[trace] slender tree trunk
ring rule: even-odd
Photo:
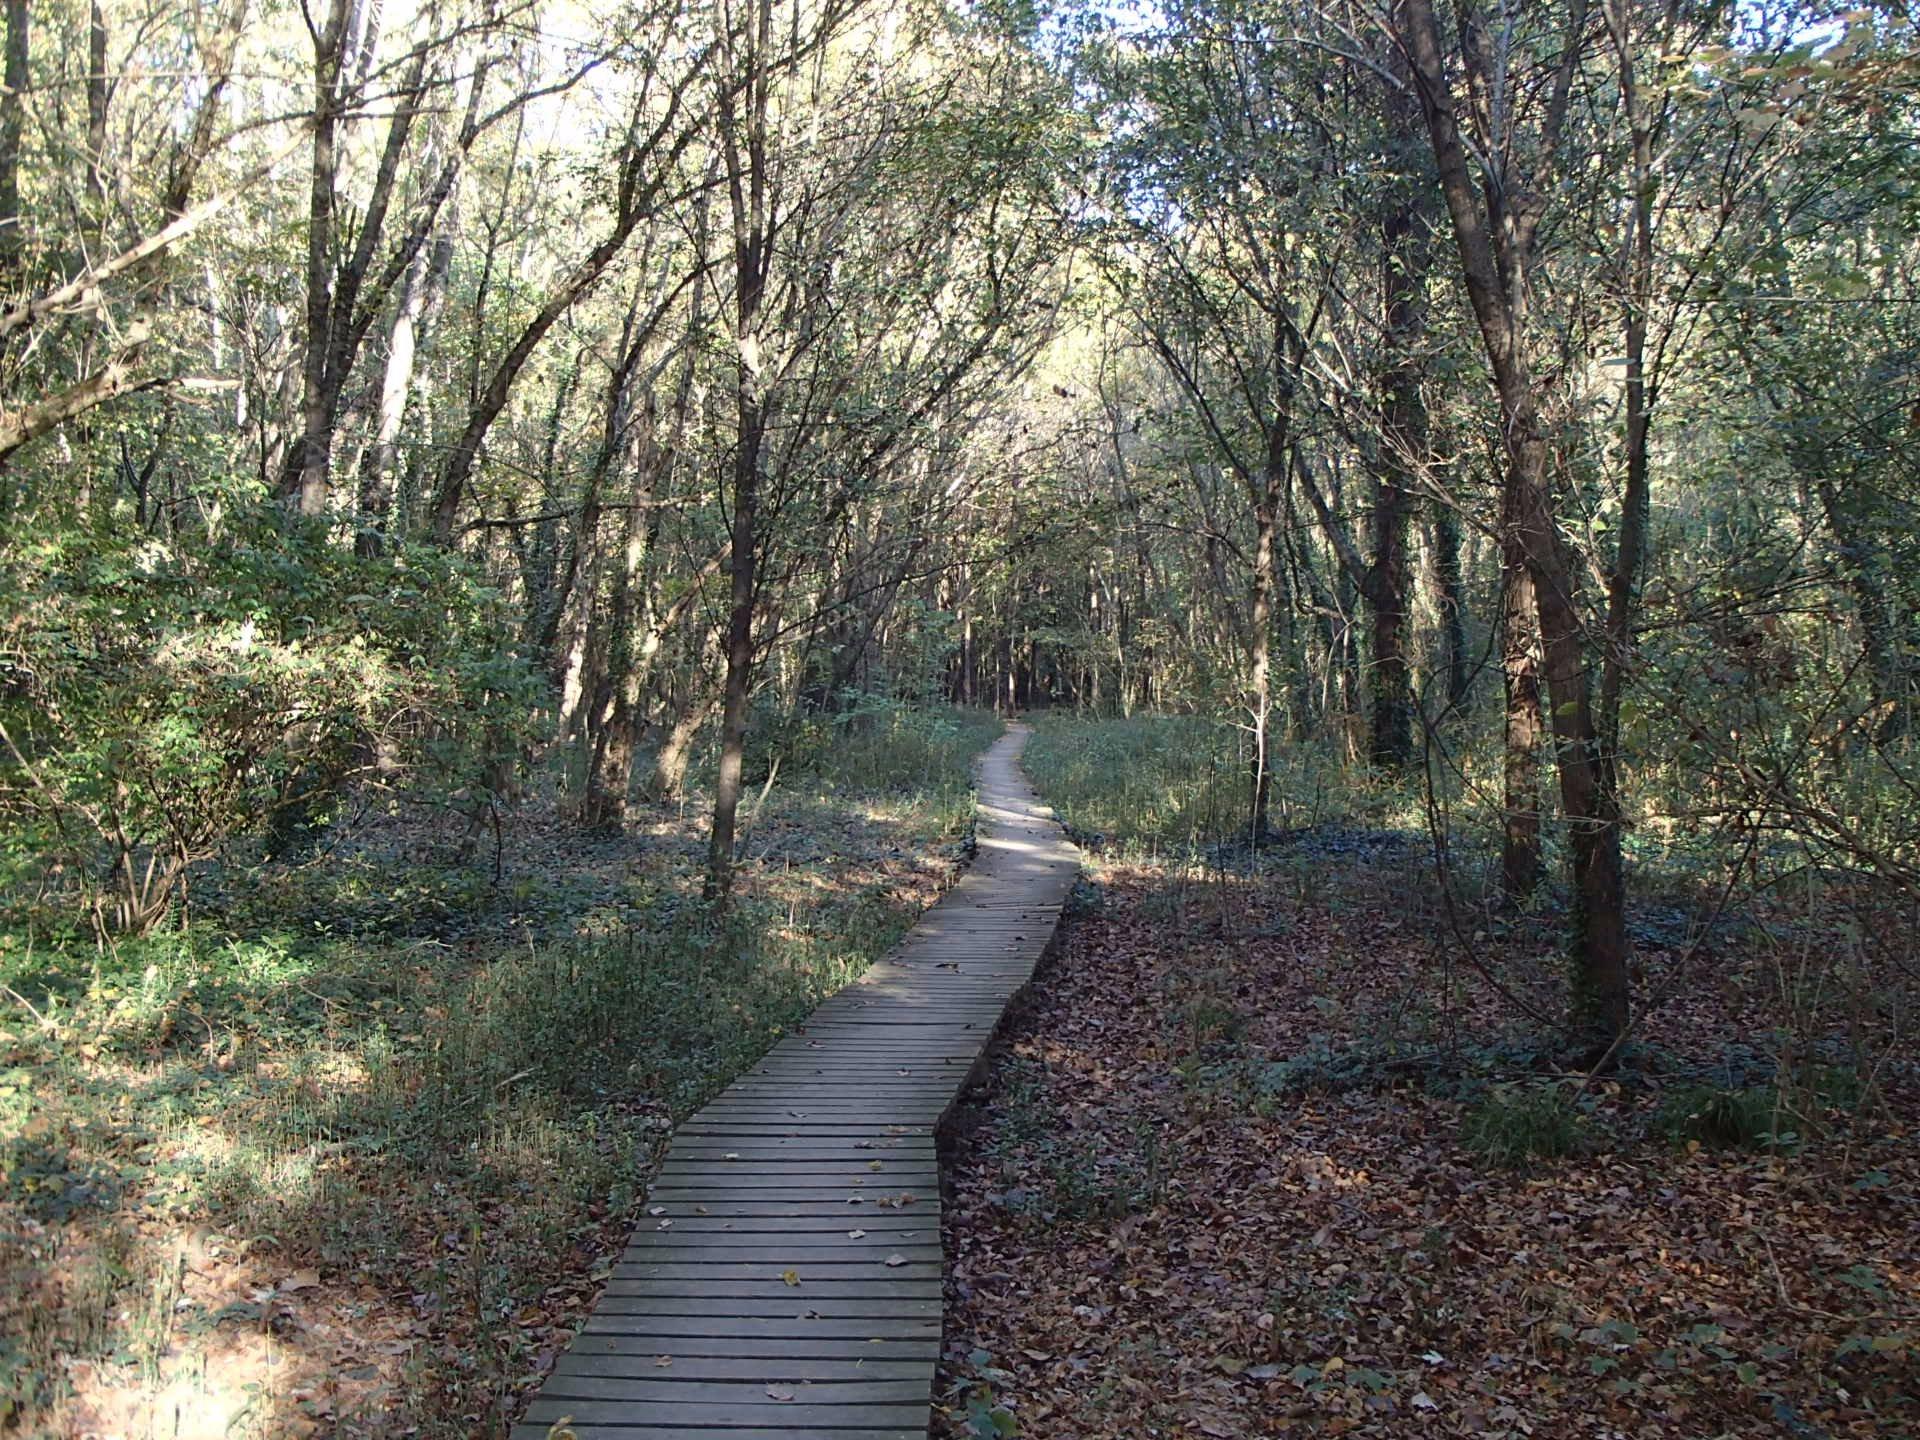
[[[429,255],[421,254],[409,268],[396,302],[380,394],[373,441],[363,458],[358,491],[359,516],[355,539],[355,552],[365,558],[377,556],[384,547],[392,501],[392,470],[412,383],[422,321],[426,307]]]
[[[232,68],[244,27],[249,0],[230,0],[214,38],[204,47],[200,98],[184,140],[175,146],[171,159],[162,210],[170,221],[184,217],[201,167],[213,148],[223,95],[231,78]]]
[[[1851,515],[1839,487],[1823,473],[1817,473],[1813,483],[1836,550],[1837,566],[1852,597],[1861,640],[1861,660],[1872,704],[1880,718],[1874,733],[1881,743],[1891,742],[1906,733],[1911,703],[1900,661],[1894,601],[1888,578],[1891,566],[1881,540]]]
[[[1531,239],[1542,203],[1530,188],[1494,186],[1479,190],[1469,172],[1431,0],[1404,0],[1401,18],[1470,300],[1500,397],[1503,434],[1509,459],[1502,543],[1516,548],[1532,581],[1539,622],[1547,713],[1554,738],[1576,899],[1571,932],[1574,1024],[1600,1052],[1609,1051],[1629,1025],[1630,989],[1618,796],[1606,780],[1593,708],[1589,650],[1577,590],[1579,571],[1566,551],[1554,522],[1548,450],[1525,346],[1525,304],[1528,291]],[[1551,152],[1583,34],[1584,5],[1575,0],[1562,65],[1541,142]]]
[[[585,708],[584,735],[587,759],[582,815],[589,826],[618,826],[622,821],[631,780],[630,756],[636,722],[640,666],[648,662],[658,643],[651,600],[651,564],[659,526],[657,498],[667,453],[655,436],[654,398],[649,394],[637,400],[644,419],[625,421],[635,432],[628,445],[633,482],[620,532],[621,553],[603,618],[595,621],[602,634],[591,647],[600,654],[594,693]],[[629,415],[636,402],[629,400],[620,410]],[[618,431],[610,431],[609,442],[617,440]]]
[[[327,17],[314,36],[314,100],[309,185],[306,290],[306,327],[301,366],[302,393],[300,438],[290,452],[288,494],[301,514],[316,516],[324,512],[328,499],[328,477],[336,395],[330,389],[327,363],[334,328],[334,210],[337,179],[342,50],[350,0],[332,0]]]
[[[768,358],[762,350],[761,315],[772,265],[772,242],[778,218],[770,153],[772,0],[754,0],[737,57],[744,86],[744,115],[730,90],[723,93],[719,107],[720,135],[733,223],[735,337],[738,354],[735,393],[736,434],[733,463],[729,549],[730,592],[722,702],[722,732],[704,897],[722,911],[730,901],[734,875],[734,852],[752,683],[753,629],[759,550],[757,523],[768,399],[762,369]]]
[[[1626,1033],[1630,988],[1618,795],[1609,781],[1593,714],[1589,650],[1579,609],[1575,568],[1564,550],[1550,511],[1546,440],[1531,435],[1517,448],[1515,481],[1520,505],[1519,535],[1534,582],[1541,629],[1545,688],[1557,753],[1561,796],[1574,875],[1575,910],[1572,919],[1574,1020],[1600,1051]]]
[[[655,800],[672,800],[682,796],[692,752],[700,731],[712,717],[718,705],[717,699],[690,696],[663,740],[656,755],[649,792]]]
[[[758,539],[755,526],[758,497],[760,450],[764,421],[757,393],[757,382],[743,367],[737,400],[739,423],[732,489],[733,513],[729,547],[730,591],[723,698],[721,744],[704,896],[723,906],[730,896],[733,879],[734,846],[750,705]]]
[[[112,88],[108,73],[109,30],[102,0],[92,0],[90,11],[88,72],[86,82],[87,118],[86,185],[91,224],[97,234],[105,222],[107,206],[105,167],[109,102]]]
[[[668,95],[661,115],[636,113],[617,170],[612,222],[608,231],[561,280],[490,372],[483,388],[479,382],[481,367],[477,360],[469,382],[474,399],[466,424],[450,450],[438,477],[430,509],[433,535],[443,546],[453,541],[459,511],[488,433],[509,400],[518,377],[553,327],[574,307],[592,294],[638,227],[650,217],[681,156],[701,129],[684,116],[685,94],[677,88]],[[476,315],[476,333],[485,316]]]
[[[1421,348],[1425,330],[1424,295],[1427,246],[1417,193],[1407,193],[1394,203],[1383,225],[1382,289],[1387,360],[1383,388],[1382,462],[1374,518],[1373,553],[1365,587],[1370,610],[1373,707],[1370,746],[1372,761],[1391,770],[1402,770],[1412,761],[1412,683],[1406,650],[1411,586],[1407,541],[1412,492],[1428,456],[1428,424],[1421,393]],[[1390,88],[1387,110],[1391,123],[1405,131],[1418,123],[1418,107],[1411,94],[1410,75],[1406,89]],[[1404,72],[1405,63],[1394,46],[1395,68]]]
[[[1254,506],[1255,538],[1251,568],[1249,606],[1249,708],[1252,720],[1253,747],[1248,842],[1257,846],[1270,831],[1272,714],[1271,653],[1276,530],[1287,479],[1290,448],[1288,419],[1284,415],[1276,417],[1269,426],[1264,462]]]
[[[549,331],[569,309],[591,292],[640,219],[638,211],[618,221],[612,234],[602,241],[558,287],[494,368],[438,478],[431,507],[432,534],[443,544],[452,543],[460,507],[487,433],[510,399],[516,380]]]
[[[568,562],[548,604],[555,615],[571,622],[555,628],[555,649],[551,652],[561,698],[556,724],[562,741],[570,741],[577,735],[582,710],[591,700],[594,687],[593,622],[600,589],[604,547],[602,537],[604,470],[595,467],[596,473],[590,474],[578,529],[568,553]]]
[[[1461,566],[1461,541],[1459,517],[1445,500],[1435,499],[1429,511],[1428,539],[1431,556],[1431,597],[1440,620],[1442,669],[1446,679],[1447,706],[1450,713],[1463,712],[1469,699],[1471,672],[1465,628],[1464,589]]]
[[[1522,903],[1533,895],[1544,873],[1539,766],[1539,749],[1543,731],[1536,636],[1537,624],[1533,580],[1517,542],[1502,539],[1502,606],[1501,639],[1505,701],[1504,714],[1502,881],[1507,900]],[[1502,536],[1512,535],[1512,525],[1505,525]]]
[[[25,126],[25,95],[30,82],[30,17],[28,0],[5,0],[6,27],[4,69],[4,91],[0,93],[0,288],[9,289],[18,284],[25,248],[21,225],[19,181],[20,160]]]
[[[289,451],[280,491],[303,515],[323,515],[331,504],[333,447],[347,382],[387,293],[404,278],[426,239],[432,215],[447,194],[447,180],[430,190],[426,216],[406,236],[363,306],[361,293],[372,271],[426,82],[427,47],[417,50],[402,81],[366,204],[345,256],[335,255],[335,210],[344,117],[363,80],[345,78],[354,47],[367,31],[367,0],[336,0],[325,29],[315,36],[315,101],[310,179],[306,327],[302,357],[302,424],[299,440]]]

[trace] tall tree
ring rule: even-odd
[[[1590,682],[1592,659],[1580,598],[1580,568],[1560,534],[1551,472],[1553,445],[1535,370],[1529,307],[1535,293],[1536,242],[1556,183],[1573,84],[1592,42],[1586,0],[1556,7],[1557,26],[1537,36],[1551,60],[1525,88],[1514,71],[1516,48],[1497,41],[1472,4],[1458,4],[1458,54],[1444,50],[1432,0],[1406,0],[1398,31],[1407,48],[1461,262],[1462,277],[1497,391],[1508,465],[1501,536],[1525,570],[1509,576],[1508,624],[1514,630],[1524,624],[1524,586],[1531,589],[1542,641],[1544,678],[1577,899],[1572,935],[1576,1021],[1606,1050],[1626,1031],[1631,1009],[1619,799],[1605,772]],[[1464,77],[1483,175],[1476,184],[1461,128],[1453,74]],[[1522,120],[1508,101],[1523,88],[1542,96],[1539,112]]]

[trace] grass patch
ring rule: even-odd
[[[1717,1148],[1761,1149],[1774,1147],[1780,1106],[1777,1092],[1771,1087],[1726,1088],[1702,1085],[1685,1087],[1664,1095],[1654,1119],[1654,1131],[1672,1143]]]
[[[1198,851],[1245,838],[1252,760],[1247,732],[1228,721],[1193,715],[1143,715],[1122,719],[1050,714],[1042,716],[1023,760],[1031,777],[1071,830],[1085,842],[1131,857]],[[1278,831],[1300,830],[1334,820],[1416,828],[1423,823],[1415,797],[1364,767],[1346,764],[1327,743],[1303,741],[1276,745],[1271,758],[1270,824]]]
[[[1469,1150],[1483,1160],[1496,1165],[1519,1168],[1537,1160],[1564,1158],[1577,1153],[1587,1144],[1588,1118],[1572,1098],[1564,1083],[1524,1083],[1495,1088],[1464,1114],[1461,1137]]]

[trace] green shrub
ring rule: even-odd
[[[539,683],[508,645],[500,600],[462,560],[433,550],[409,550],[370,560],[330,543],[322,528],[292,520],[272,505],[241,506],[208,531],[172,541],[102,521],[25,537],[0,562],[0,826],[16,838],[3,855],[19,879],[34,877],[105,932],[146,934],[169,914],[197,864],[226,856],[236,841],[254,837],[283,852],[315,834],[348,783],[361,774],[448,793],[485,785],[519,750]]]
[[[1163,1026],[1171,1042],[1178,1048],[1190,1053],[1198,1053],[1218,1048],[1230,1048],[1244,1036],[1248,1020],[1229,999],[1212,990],[1203,989],[1173,1004],[1164,1014]]]
[[[887,695],[854,693],[843,696],[841,708],[796,716],[786,703],[771,695],[758,701],[748,737],[744,768],[749,784],[763,783],[777,763],[780,784],[811,776],[846,794],[957,792],[970,787],[970,764],[1004,729],[1002,720],[990,710],[942,705],[915,708]]]
[[[1168,1179],[1178,1168],[1177,1160],[1155,1126],[1143,1121],[1136,1123],[1129,1148],[1114,1150],[1111,1136],[1089,1136],[1044,1146],[1041,1171],[1045,1184],[1045,1208],[1050,1216],[1070,1220],[1114,1220],[1152,1208],[1164,1200]]]
[[[1710,1148],[1770,1148],[1775,1144],[1776,1117],[1779,1112],[1779,1096],[1772,1087],[1727,1088],[1709,1085],[1692,1085],[1665,1095],[1654,1119],[1654,1131],[1675,1144],[1697,1143]]]
[[[1521,1167],[1531,1160],[1561,1158],[1581,1150],[1587,1135],[1587,1119],[1561,1083],[1499,1086],[1466,1113],[1461,1137],[1469,1150],[1485,1161],[1504,1166]]]

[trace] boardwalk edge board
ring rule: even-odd
[[[917,1440],[929,1430],[942,1307],[941,1200],[935,1133],[975,1075],[1009,1005],[1033,977],[1080,868],[1077,853],[1017,767],[1030,731],[1015,724],[985,753],[978,768],[977,847],[971,868],[895,947],[679,1129],[649,1192],[648,1204],[599,1302],[512,1432],[513,1440],[543,1440],[561,1420],[582,1440]]]

